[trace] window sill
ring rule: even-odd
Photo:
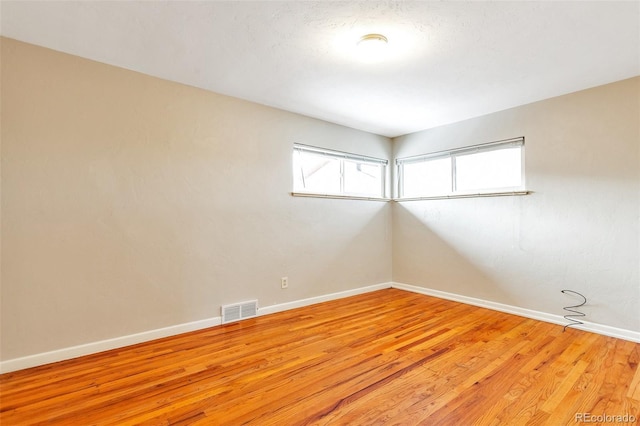
[[[295,192],[291,192],[291,195],[295,197],[300,197],[323,198],[336,199],[357,200],[372,201],[376,201],[387,202],[392,200],[388,198],[377,197],[373,197],[349,195],[325,194],[317,193]]]
[[[415,197],[399,198],[392,200],[398,202],[410,201],[433,200],[449,199],[468,198],[495,197],[512,196],[518,196],[527,195],[533,193],[533,191],[523,190],[521,191],[513,191],[497,192],[481,193],[459,194],[455,194],[436,196]]]

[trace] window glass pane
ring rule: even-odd
[[[445,194],[450,193],[452,189],[451,174],[451,158],[442,158],[413,163],[407,163],[402,165],[403,197],[414,197]]]
[[[456,156],[456,187],[458,191],[462,191],[479,190],[497,188],[518,187],[522,186],[521,153],[522,147],[514,147],[490,151]]]
[[[382,168],[380,165],[363,163],[345,160],[344,165],[344,189],[345,193],[360,195],[382,196]]]
[[[302,145],[294,144],[293,157],[293,191],[321,195],[355,197],[362,197],[383,198],[385,193],[385,167],[388,161],[381,159]]]
[[[340,193],[340,159],[308,152],[298,151],[294,151],[293,165],[294,187],[294,191],[308,191],[322,193],[331,193],[336,194]]]

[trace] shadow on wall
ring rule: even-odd
[[[514,304],[515,300],[499,281],[486,272],[486,266],[482,267],[472,261],[470,253],[461,251],[460,247],[464,247],[464,243],[447,240],[433,230],[435,225],[451,221],[442,217],[444,213],[438,208],[439,202],[414,202],[394,203],[393,208],[394,231],[393,236],[393,281],[482,299],[498,301],[502,303]],[[467,240],[490,247],[492,242],[481,241],[477,235],[467,234]]]
[[[284,299],[293,300],[321,295],[391,281],[391,203],[364,201],[293,197],[289,204],[291,218],[288,224],[288,250],[282,261],[283,269],[287,270],[291,284],[286,294],[276,293],[277,297],[266,294],[264,303],[269,304],[282,303]]]
[[[352,280],[335,286],[335,291],[345,288],[353,288],[382,283],[391,281],[391,203],[377,203],[379,204],[368,222],[360,224],[360,228],[356,230],[351,230],[344,236],[349,239],[343,240],[339,249],[332,254],[332,258],[323,268],[322,276],[330,276],[336,271],[349,271],[353,278]]]
[[[586,296],[590,302],[583,308],[590,322],[638,330],[637,306],[639,293],[637,259],[637,232],[628,208],[615,208],[621,201],[608,203],[610,212],[597,203],[593,208],[585,208],[585,203],[569,197],[557,199],[555,193],[535,193],[528,196],[395,203],[393,210],[393,281],[399,282],[563,316],[562,307],[574,301],[561,294],[562,289],[578,291]]]

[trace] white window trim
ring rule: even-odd
[[[292,191],[290,194],[295,197],[325,198],[330,199],[346,199],[351,200],[374,201],[379,201],[383,202],[394,201],[390,198],[378,197],[370,197],[351,195],[326,194],[310,192],[300,192]]]
[[[384,159],[356,154],[295,143],[293,146],[293,152],[309,152],[343,160],[354,161],[367,164],[381,165],[381,183],[380,194],[386,194],[386,178],[387,168],[389,161]],[[344,190],[344,161],[340,161],[340,193],[324,193],[312,191],[292,191],[290,195],[300,197],[328,198],[335,199],[365,200],[372,201],[391,201],[391,199],[383,196],[370,196],[354,193],[346,193]]]
[[[491,188],[484,191],[456,191],[456,157],[462,155],[503,149],[509,147],[519,146],[524,147],[524,137],[519,137],[510,139],[475,145],[471,146],[396,159],[397,192],[398,196],[394,201],[432,200],[445,199],[508,196],[527,195],[533,192],[526,189],[525,174],[525,150],[521,149],[521,185],[517,187]],[[403,172],[402,165],[425,161],[433,160],[440,158],[451,158],[452,187],[451,192],[447,194],[415,197],[404,197],[402,193],[403,187]]]

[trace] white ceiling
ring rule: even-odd
[[[5,36],[166,79],[392,137],[635,76],[640,74],[640,2],[550,2],[318,1],[1,1],[1,33]],[[389,40],[384,59],[373,63],[362,61],[355,50],[357,40],[366,33],[383,33]]]

